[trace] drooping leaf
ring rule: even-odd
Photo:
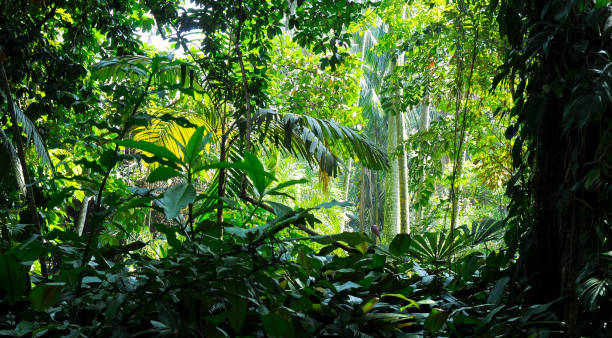
[[[50,158],[48,150],[44,141],[33,122],[26,116],[15,102],[14,106],[17,119],[23,126],[23,128],[28,138],[28,144],[31,139],[33,143],[42,166],[49,166],[53,174],[55,170],[52,162]]]

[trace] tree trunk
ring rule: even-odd
[[[385,195],[384,216],[383,239],[386,242],[390,242],[395,235],[399,233],[400,215],[399,183],[398,163],[397,159],[392,160],[390,169],[386,172],[385,181]],[[387,153],[390,154],[395,150],[397,145],[396,138],[397,134],[396,129],[396,118],[390,116],[388,122]]]
[[[365,217],[366,201],[366,192],[365,190],[366,186],[365,181],[365,174],[367,170],[367,168],[366,167],[362,167],[360,178],[360,201],[359,206],[360,232],[365,232],[365,225],[366,221]]]
[[[369,225],[378,224],[376,219],[377,213],[375,212],[376,206],[376,198],[375,194],[376,188],[376,184],[373,179],[376,173],[376,172],[370,169],[368,173],[369,193],[369,200],[370,210]],[[374,244],[377,244],[377,239],[375,234],[371,232],[371,236]]]
[[[352,167],[352,158],[349,158],[348,168],[347,171],[345,181],[344,201],[348,201],[348,197],[349,193],[350,182]]]
[[[421,114],[419,124],[419,131],[423,132],[429,130],[430,118],[430,109],[431,107],[427,96],[424,101],[425,102],[422,106]],[[422,228],[423,224],[423,212],[424,208],[419,202],[414,219],[414,227]],[[426,173],[424,167],[422,173],[420,180],[419,189],[420,191],[425,181],[425,177]]]
[[[405,130],[405,125],[403,117],[403,112],[396,115],[396,123],[397,143],[400,150],[397,157],[398,167],[399,202],[400,206],[400,220],[399,233],[410,233],[409,223],[409,218],[408,181],[408,174],[407,161],[404,143],[406,133]]]

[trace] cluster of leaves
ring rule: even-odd
[[[533,334],[544,328],[557,325],[548,311],[550,304],[524,309],[514,304],[523,295],[502,272],[508,261],[503,253],[493,252],[487,255],[476,251],[457,259],[452,270],[443,273],[437,260],[422,259],[420,264],[411,259],[431,236],[412,238],[408,235],[398,235],[388,247],[370,246],[368,237],[360,232],[320,236],[300,237],[287,226],[305,227],[316,221],[308,210],[277,206],[278,213],[269,217],[268,223],[248,228],[227,226],[224,240],[218,238],[218,229],[202,225],[197,242],[180,242],[180,229],[157,225],[165,234],[171,249],[163,259],[153,259],[137,252],[145,243],[133,243],[127,246],[99,248],[95,262],[79,268],[81,257],[79,250],[87,246],[87,241],[73,233],[56,230],[44,236],[47,242],[61,240],[63,244],[50,249],[62,255],[62,268],[52,281],[42,281],[28,273],[32,260],[46,249],[35,236],[3,252],[0,261],[9,273],[0,278],[0,288],[3,292],[0,333],[13,336],[82,335],[111,335],[120,336],[146,335],[218,336],[255,335],[302,337],[321,335],[359,336],[462,335],[479,335],[487,332],[497,335]],[[355,251],[347,256],[332,254],[339,242]],[[318,253],[306,244],[308,240],[324,245]],[[30,290],[31,281],[37,285]]]
[[[605,253],[611,250],[610,202],[612,195],[609,167],[612,160],[611,143],[612,120],[611,61],[612,7],[608,1],[552,1],[545,3],[525,1],[500,1],[498,20],[501,32],[512,46],[494,84],[506,79],[513,88],[514,107],[509,112],[517,121],[506,130],[506,137],[514,140],[512,155],[514,174],[508,185],[508,192],[511,198],[509,220],[509,226],[514,238],[511,248],[518,249],[528,282],[533,288],[532,301],[546,301],[563,297],[557,310],[568,323],[570,335],[610,335],[610,310],[597,306],[610,298],[610,277],[604,271],[610,267]]]

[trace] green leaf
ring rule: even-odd
[[[147,182],[151,183],[159,181],[165,181],[171,178],[182,176],[179,172],[171,168],[162,166],[153,170],[149,175]]]
[[[165,235],[167,241],[169,245],[173,248],[178,248],[181,246],[181,242],[177,239],[176,234],[177,230],[159,223],[155,223],[154,225],[157,230]]]
[[[6,297],[11,305],[15,304],[17,302],[24,296],[27,294],[30,288],[30,280],[29,275],[30,265],[20,264],[13,255],[0,255],[0,289],[7,293]]]
[[[439,309],[433,308],[431,312],[424,322],[424,326],[426,330],[433,334],[437,333],[443,326],[445,322],[448,315],[446,311]]]
[[[179,164],[183,162],[173,153],[169,149],[159,146],[154,143],[144,141],[126,140],[118,140],[113,142],[121,146],[137,149],[155,155],[159,156],[166,159],[175,164]]]
[[[262,321],[266,334],[272,337],[284,337],[289,327],[289,323],[283,318],[273,313],[269,313],[261,316]]]
[[[492,289],[487,299],[487,303],[496,305],[500,303],[502,299],[503,295],[503,292],[506,285],[509,281],[510,277],[506,276],[498,281]]]
[[[168,219],[173,219],[177,217],[181,209],[182,209],[195,200],[196,194],[195,188],[190,184],[184,182],[176,185],[170,188],[163,194],[163,198],[161,200],[165,214]]]
[[[353,247],[365,242],[369,242],[372,240],[366,234],[359,232],[344,232],[338,234],[324,235],[307,237],[307,238],[320,244],[330,244],[337,241],[345,242],[346,243]]]
[[[60,294],[63,286],[66,284],[64,283],[46,283],[37,285],[32,291],[30,295],[30,299],[35,309],[40,311],[50,307],[57,303]]]
[[[341,283],[334,283],[334,287],[336,288],[337,292],[341,292],[354,289],[357,289],[361,287],[360,285],[353,282],[351,281],[347,281],[349,282]]]
[[[362,306],[362,312],[365,313],[369,312],[380,300],[378,297],[373,297],[375,298],[372,298]]]
[[[394,237],[394,238],[390,244],[389,249],[391,253],[398,256],[402,255],[407,252],[410,246],[412,240],[409,234],[399,234]]]
[[[247,310],[247,300],[244,298],[235,296],[230,298],[230,306],[228,318],[229,318],[230,324],[235,332],[240,332],[246,318]]]
[[[199,154],[204,148],[210,139],[211,135],[210,132],[205,138],[204,136],[205,126],[200,126],[202,127],[197,128],[191,137],[184,151],[184,162],[192,167]]]
[[[267,194],[272,194],[278,192],[282,189],[295,185],[304,183],[308,183],[309,181],[308,179],[302,178],[303,179],[291,180],[287,181],[279,184],[273,188],[272,188],[267,191]]]
[[[408,302],[409,304],[401,308],[402,311],[409,307],[414,307],[412,306],[419,308],[419,304],[415,301],[411,299],[408,298],[402,294],[384,294],[380,296],[382,297],[380,298],[387,297],[393,297],[402,299]]]
[[[262,164],[256,156],[251,153],[246,152],[244,158],[244,162],[242,162],[242,168],[246,173],[253,183],[253,185],[260,197],[265,195],[266,189],[275,178],[272,174],[266,171]]]

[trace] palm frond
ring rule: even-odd
[[[270,124],[262,132],[268,141],[295,155],[299,155],[310,163],[317,163],[323,171],[332,176],[336,176],[338,168],[343,162],[336,154],[337,150],[346,157],[356,157],[366,166],[372,169],[380,170],[387,167],[386,153],[366,138],[350,128],[341,125],[333,121],[321,119],[303,115],[289,114],[282,115],[270,109],[263,109],[256,117],[260,125]]]
[[[14,108],[16,115],[17,120],[21,123],[25,132],[27,136],[27,145],[31,141],[33,142],[35,149],[43,167],[48,165],[52,173],[54,173],[54,167],[49,155],[47,148],[43,139],[33,122],[24,114],[17,104],[14,104]]]
[[[0,128],[0,137],[2,140],[2,144],[6,150],[9,155],[9,157],[11,164],[20,192],[25,196],[26,190],[25,182],[22,169],[18,157],[16,150],[14,146],[11,142],[2,128]]]
[[[192,88],[198,92],[203,92],[203,89],[197,78],[199,68],[185,61],[179,60],[175,60],[170,56],[157,56],[152,58],[145,56],[133,55],[135,56],[124,56],[111,58],[103,60],[94,65],[92,75],[94,79],[101,81],[112,81],[127,80],[134,81],[140,79],[145,79],[150,75],[150,71],[155,71],[153,83],[166,85]]]
[[[502,237],[505,229],[505,225],[503,220],[486,219],[479,222],[477,221],[473,221],[471,229],[464,225],[460,228],[464,233],[467,238],[471,243],[472,246],[491,241],[496,240]]]

